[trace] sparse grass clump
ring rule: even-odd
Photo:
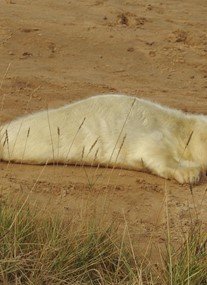
[[[176,251],[172,244],[167,244],[167,248],[171,247],[170,256],[166,255],[163,259],[163,264],[157,264],[156,267],[149,262],[140,262],[141,258],[137,257],[132,248],[125,244],[125,235],[121,236],[117,232],[115,226],[102,227],[93,221],[82,225],[74,225],[73,221],[64,221],[59,218],[50,217],[26,207],[14,207],[4,204],[0,204],[0,284],[10,285],[14,284],[25,285],[33,284],[38,285],[83,284],[130,285],[207,285],[207,240],[205,234],[201,235],[200,227],[193,228],[186,238],[183,244]]]
[[[43,217],[28,209],[21,210],[3,205],[1,205],[0,212],[0,284],[35,284],[39,285],[44,284],[123,284],[132,284],[136,273],[132,270],[133,266],[133,261],[128,254],[125,253],[124,249],[120,250],[121,246],[114,231],[111,226],[104,229],[99,229],[95,224],[90,224],[74,232],[74,227],[72,223],[64,222],[59,219]]]
[[[164,284],[193,285],[207,285],[207,236],[202,231],[199,223],[192,227],[190,232],[186,236],[184,241],[178,249],[175,249],[171,244],[171,250],[164,259],[165,260],[165,264],[163,278],[164,276],[163,282]]]

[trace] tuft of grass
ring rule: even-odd
[[[164,259],[163,284],[190,285],[207,285],[207,235],[202,232],[200,223],[192,225],[191,229],[178,249],[177,249],[172,245],[170,245],[171,249],[169,252],[169,246],[168,245],[167,255]]]
[[[0,209],[0,284],[59,284],[135,284],[133,281],[137,279],[134,268],[134,261],[124,249],[120,250],[120,246],[115,229],[111,225],[101,229],[94,223],[90,223],[78,229],[74,232],[74,226],[72,223],[63,221],[58,218],[44,217],[26,207],[18,209],[1,204]]]
[[[163,258],[163,263],[154,265],[150,261],[150,257],[144,258],[138,256],[132,247],[131,239],[127,240],[129,235],[127,223],[124,232],[121,237],[115,225],[103,226],[96,222],[95,218],[91,221],[78,225],[73,221],[64,221],[63,219],[38,212],[25,204],[18,206],[10,206],[2,202],[0,205],[0,284],[7,285],[15,284],[22,285],[60,285],[64,284],[73,285],[83,284],[84,285],[160,285],[207,285],[207,238],[198,224],[192,228],[178,249],[169,241],[165,244],[168,252]]]

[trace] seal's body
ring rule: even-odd
[[[33,164],[46,164],[50,163],[97,165],[108,167],[115,167],[138,170],[148,169],[153,173],[165,178],[174,178],[181,183],[193,183],[198,182],[202,171],[207,169],[207,117],[203,115],[188,114],[175,109],[171,109],[149,101],[125,95],[99,95],[58,108],[44,111],[21,117],[0,127],[0,158],[5,161]]]

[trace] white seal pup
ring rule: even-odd
[[[198,183],[201,173],[207,169],[207,116],[190,114],[175,109],[171,109],[149,101],[125,95],[99,95],[55,109],[46,110],[29,115],[24,116],[5,124],[0,127],[0,159],[4,161],[33,164],[47,164],[51,163],[72,164],[113,167],[137,170],[148,170],[152,173],[168,179],[174,178],[181,183]]]

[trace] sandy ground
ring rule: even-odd
[[[97,94],[108,93],[124,93],[146,98],[187,111],[207,114],[206,104],[207,94],[207,4],[205,0],[164,1],[104,0],[63,0],[57,1],[51,0],[37,1],[25,0],[0,0],[0,121],[4,122],[23,114],[50,107],[60,106],[69,102]],[[7,196],[14,202],[20,197],[28,197],[29,202],[50,212],[57,213],[69,218],[74,217],[78,223],[96,216],[100,222],[114,222],[119,225],[120,235],[127,229],[135,249],[143,254],[150,244],[153,252],[158,252],[157,248],[162,246],[166,239],[167,233],[166,215],[169,215],[169,225],[173,240],[180,240],[187,231],[192,219],[196,218],[203,222],[203,227],[207,229],[207,178],[203,177],[201,183],[191,191],[188,185],[180,186],[174,181],[167,181],[149,174],[123,170],[99,169],[80,167],[14,165],[1,162],[0,169],[1,199]]]

